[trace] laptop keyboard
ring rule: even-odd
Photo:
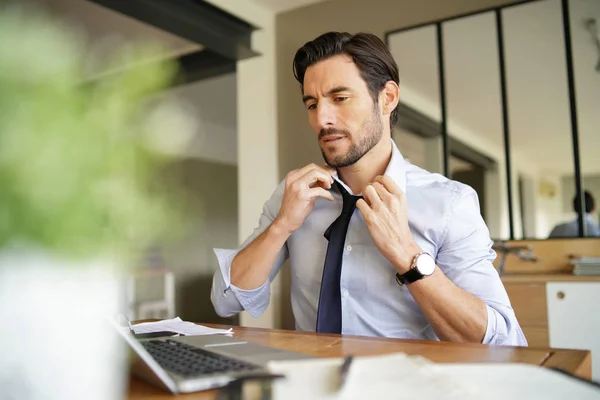
[[[262,367],[232,358],[210,352],[197,347],[192,346],[172,340],[160,341],[162,340],[151,340],[141,342],[145,348],[162,367],[171,372],[188,377],[223,372],[241,372],[262,369]]]

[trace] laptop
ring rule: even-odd
[[[309,355],[275,348],[221,334],[197,336],[166,336],[141,339],[135,337],[130,330],[118,326],[118,331],[133,351],[134,355],[131,371],[134,375],[150,384],[175,394],[188,393],[224,387],[243,378],[268,376],[267,363],[276,360],[293,360],[315,358]]]

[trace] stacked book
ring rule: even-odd
[[[575,275],[583,276],[600,275],[600,257],[580,257],[572,260],[571,263],[574,266],[573,273]]]

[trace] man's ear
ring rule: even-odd
[[[393,81],[388,81],[380,93],[380,100],[382,107],[381,106],[383,115],[390,114],[397,107],[399,100],[399,88],[397,84]]]

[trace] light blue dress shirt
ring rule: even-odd
[[[405,160],[393,142],[393,153],[385,174],[393,179],[407,196],[409,225],[415,241],[421,249],[434,257],[438,266],[456,285],[480,298],[487,306],[488,321],[483,343],[526,346],[527,342],[518,323],[504,287],[492,263],[496,256],[487,227],[480,214],[476,192],[468,186],[414,166]],[[270,300],[270,284],[288,257],[291,265],[291,302],[297,330],[315,331],[321,279],[328,242],[323,235],[328,226],[340,215],[343,200],[337,189],[330,189],[335,201],[318,198],[311,213],[300,228],[292,234],[280,252],[271,270],[269,281],[254,290],[241,290],[230,283],[230,268],[235,255],[267,229],[279,212],[284,190],[283,181],[264,205],[258,226],[250,237],[237,249],[214,249],[220,266],[213,278],[211,300],[219,316],[231,316],[243,310],[256,317],[265,312]],[[431,340],[439,340],[432,327],[406,287],[398,285],[395,279],[396,269],[379,251],[372,240],[361,214],[357,208],[351,219],[345,243],[341,281],[343,334]],[[350,193],[349,188],[340,181]]]
[[[549,238],[559,238],[578,237],[579,233],[579,226],[578,219],[558,225],[554,227],[549,236]],[[584,221],[586,225],[586,236],[591,237],[596,237],[600,236],[600,228],[595,221],[591,215],[585,213],[584,217]]]

